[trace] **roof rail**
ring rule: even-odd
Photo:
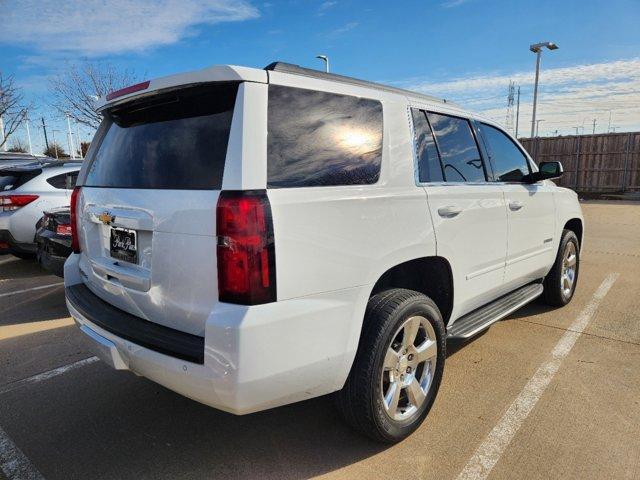
[[[441,103],[449,103],[447,100],[399,88],[346,76],[324,72],[312,69],[301,67],[298,65],[277,61],[265,66],[264,70],[286,73],[339,82],[395,93],[419,97],[429,101]]]

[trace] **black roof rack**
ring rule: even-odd
[[[447,100],[403,89],[341,75],[319,71],[284,62],[277,61],[265,66],[263,70],[280,72],[311,77],[325,80],[336,81],[364,87],[406,95],[409,95],[422,98],[429,101],[443,103],[448,103]]]

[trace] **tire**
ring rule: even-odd
[[[338,409],[348,424],[361,433],[379,442],[396,443],[407,437],[420,426],[433,404],[442,378],[446,353],[446,331],[440,311],[432,300],[419,292],[403,289],[390,289],[373,296],[368,303],[357,353],[351,371],[343,389],[336,394]]]
[[[573,297],[578,279],[580,260],[580,254],[578,238],[573,231],[567,230],[563,230],[561,241],[554,264],[551,270],[544,280],[544,288],[543,299],[546,304],[557,307],[561,307],[569,303]]]

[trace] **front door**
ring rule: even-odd
[[[533,184],[526,183],[526,177],[532,170],[526,155],[511,137],[501,130],[493,126],[481,123],[480,127],[493,167],[495,180],[501,187],[504,193],[507,210],[508,223],[507,252],[505,275],[505,286],[514,288],[525,283],[536,280],[544,276],[555,257],[555,249],[558,239],[554,238],[555,229],[555,207],[553,195],[553,185],[546,182],[540,182]]]

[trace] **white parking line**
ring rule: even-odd
[[[93,363],[99,360],[97,356],[94,356],[69,364],[29,377],[10,383],[0,386],[0,394],[3,394],[29,384],[37,383],[60,375],[70,371]]]
[[[8,480],[44,480],[43,476],[32,463],[14,443],[4,430],[0,427],[0,468]],[[6,393],[26,385],[40,382],[63,374],[70,371],[98,361],[97,357],[93,356],[70,364],[64,365],[55,369],[38,374],[0,387],[0,394]]]
[[[479,447],[457,478],[461,480],[481,480],[486,479],[506,448],[510,443],[527,417],[543,394],[561,365],[562,360],[568,355],[579,337],[591,320],[601,302],[617,279],[620,274],[612,273],[607,276],[594,294],[590,301],[559,340],[546,362],[542,364]]]
[[[15,295],[32,291],[35,291],[49,288],[56,287],[64,284],[62,283],[64,282],[57,282],[59,283],[50,284],[31,288],[19,290],[14,291],[0,294],[0,298]]]
[[[0,428],[0,468],[8,480],[45,480],[42,475],[32,463],[14,443],[2,428]]]

